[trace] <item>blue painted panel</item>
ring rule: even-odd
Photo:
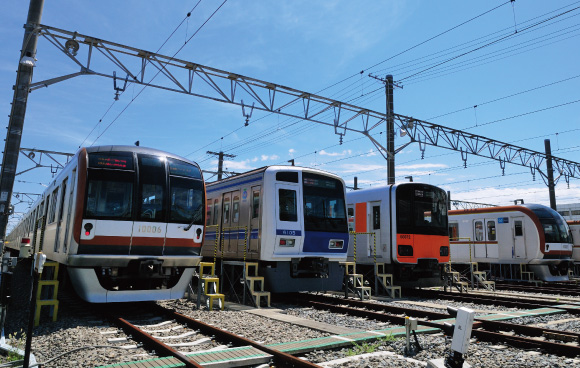
[[[304,241],[303,252],[322,253],[329,253],[342,254],[347,252],[349,236],[348,233],[322,232],[306,231]],[[344,245],[342,249],[329,249],[329,241],[332,239],[341,239],[344,241]]]

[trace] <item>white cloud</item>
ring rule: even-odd
[[[292,148],[288,150],[289,155],[292,157],[293,157],[295,152],[296,152],[295,149]]]
[[[341,152],[328,152],[324,150],[320,150],[322,151],[318,152],[319,154],[324,156],[324,155],[333,157],[336,156],[340,156],[351,155],[353,151],[349,150],[344,150]]]
[[[261,155],[261,161],[274,160],[278,159],[279,157],[279,156],[274,154],[274,155],[269,156],[267,155]]]
[[[442,164],[424,163],[426,164],[403,165],[397,166],[396,165],[396,169],[400,169],[404,170],[406,169],[410,170],[417,169],[435,169],[446,168],[449,166],[445,164]]]
[[[245,159],[247,160],[239,161],[240,162],[232,161],[224,161],[224,166],[225,170],[232,171],[248,171],[254,169],[255,167],[249,165],[251,160],[249,159]],[[215,161],[215,165],[217,165],[217,161]]]

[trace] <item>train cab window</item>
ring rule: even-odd
[[[170,176],[170,200],[171,204],[170,211],[170,221],[174,223],[191,223],[195,225],[203,225],[203,210],[204,205],[203,194],[203,183],[200,181]]]
[[[96,219],[131,219],[133,191],[133,173],[117,172],[112,176],[108,170],[89,170],[85,217]]]
[[[298,183],[298,172],[282,171],[276,173],[276,180],[279,181]]]
[[[229,198],[224,198],[223,211],[223,224],[225,225],[229,223],[230,209],[230,203]]]
[[[260,192],[258,191],[253,191],[252,196],[253,196],[252,203],[252,219],[257,218],[259,217],[260,203]]]
[[[515,220],[514,223],[514,230],[515,236],[523,236],[523,224],[521,220]]]
[[[287,221],[296,222],[298,218],[297,217],[297,208],[296,191],[292,190],[283,189],[279,189],[279,219],[282,221]]]
[[[153,156],[139,155],[139,170],[140,192],[140,197],[139,204],[140,206],[138,219],[148,221],[162,221],[164,218],[164,212],[165,174],[165,161],[158,157]]]
[[[496,228],[495,221],[487,221],[487,240],[494,241],[496,240]]]
[[[458,240],[459,235],[458,234],[458,223],[449,223],[449,236],[450,240]]]
[[[234,196],[232,206],[232,222],[234,223],[238,223],[239,221],[239,211],[240,213],[239,204],[239,198],[238,196]]]
[[[484,235],[483,226],[483,222],[481,221],[475,221],[474,226],[474,240],[477,241],[484,241]]]
[[[372,210],[373,216],[373,230],[381,229],[380,228],[380,206],[373,206]]]

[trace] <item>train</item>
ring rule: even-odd
[[[376,263],[384,264],[385,272],[392,274],[396,284],[406,286],[432,286],[441,284],[442,264],[449,261],[448,216],[447,195],[443,189],[425,183],[409,182],[366,189],[349,191],[347,195],[347,204],[349,231],[351,232],[348,255],[349,261],[356,262],[356,272],[372,276]]]
[[[516,280],[521,272],[533,272],[536,278],[543,281],[568,281],[568,270],[571,266],[573,246],[568,225],[559,213],[548,207],[536,204],[522,204],[524,205],[503,206],[449,211],[449,227],[451,251],[451,261],[457,263],[477,262],[481,271],[488,270],[497,277]]]
[[[219,181],[207,184],[206,232],[202,248],[202,256],[210,262],[216,261],[219,267],[233,268],[243,262],[257,262],[259,273],[264,278],[267,291],[279,293],[303,291],[341,290],[345,270],[340,263],[346,261],[348,245],[348,231],[345,201],[345,185],[341,178],[325,171],[295,166],[267,166]]]
[[[102,303],[175,299],[183,297],[195,270],[201,260],[201,246],[205,228],[205,186],[201,170],[196,163],[173,154],[146,147],[112,145],[81,148],[55,178],[6,238],[6,246],[12,253],[31,248],[28,253],[42,251],[48,259],[63,265],[76,292],[84,300],[94,303]]]
[[[576,276],[580,276],[580,220],[568,220],[567,223],[570,229],[570,233],[572,238],[573,246],[572,258],[574,263],[573,270],[573,274]]]

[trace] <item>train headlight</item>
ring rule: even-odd
[[[343,249],[344,243],[344,241],[342,240],[330,240],[329,247],[329,249]]]
[[[89,223],[86,223],[84,226],[85,231],[85,235],[88,236],[89,236],[91,231],[93,228],[93,224]]]
[[[449,254],[449,247],[447,246],[443,246],[441,247],[440,248],[440,256],[448,256]]]
[[[398,255],[401,256],[413,256],[413,247],[409,245],[398,245]]]
[[[295,239],[286,239],[282,238],[281,240],[280,238],[280,243],[279,243],[281,247],[294,247],[295,245]]]

